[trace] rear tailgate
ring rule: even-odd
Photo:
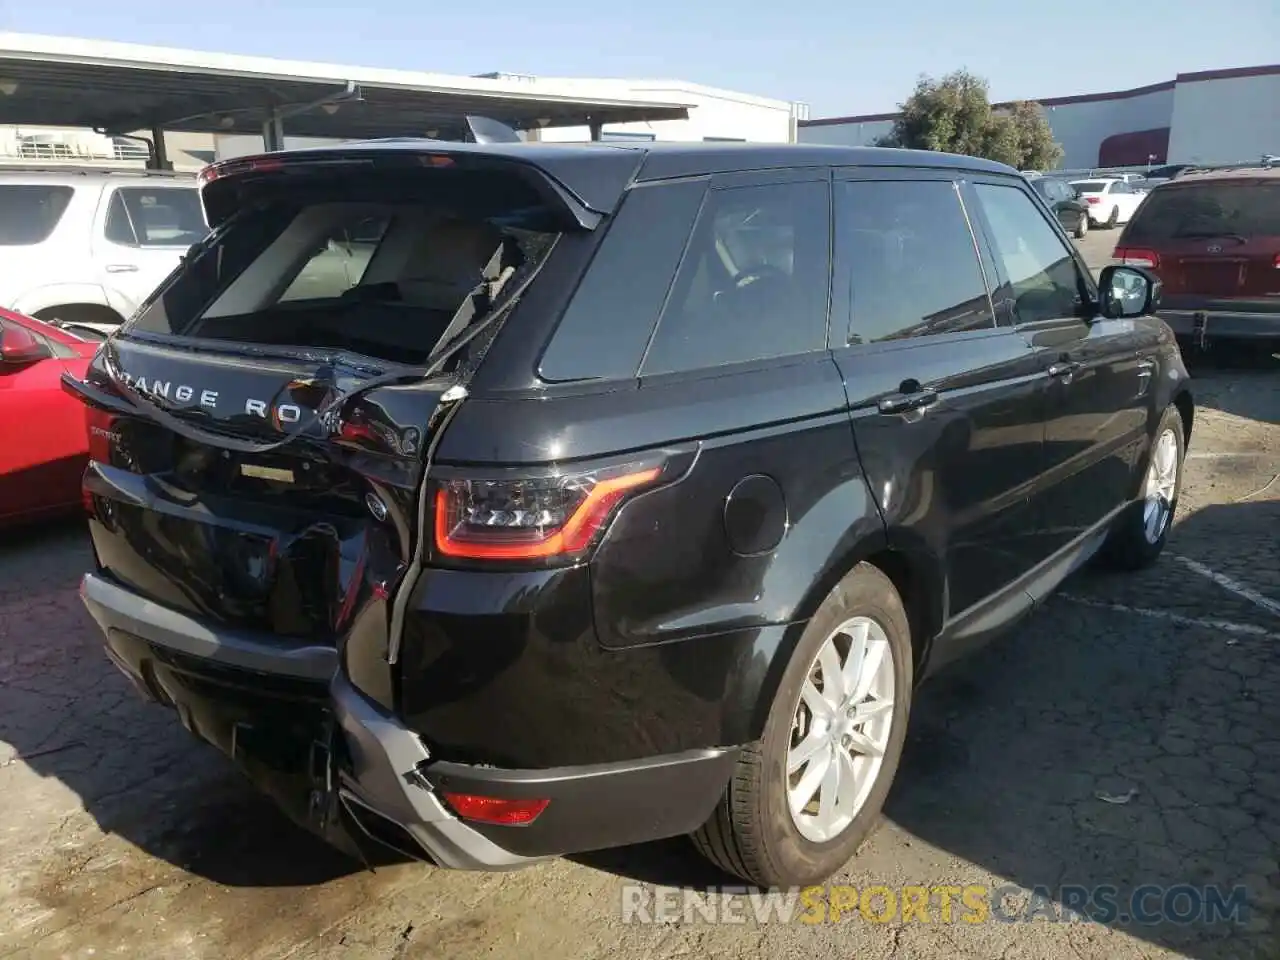
[[[340,422],[306,425],[328,397],[359,384],[362,375],[338,368],[332,383],[315,382],[315,364],[221,355],[123,339],[113,343],[115,372],[139,395],[171,403],[171,412],[210,432],[207,443],[177,433],[150,417],[145,399],[131,412],[110,401],[130,397],[130,390],[114,382],[102,357],[91,366],[86,384],[103,404],[90,410],[90,464],[83,482],[94,548],[101,573],[149,600],[221,625],[316,643],[333,643],[370,604],[387,599],[412,559],[417,528],[417,495],[432,423],[453,378],[370,390],[346,404]],[[223,436],[260,443],[264,452],[234,448],[220,441]],[[266,448],[301,427],[301,437],[275,450]]]
[[[214,231],[172,279],[100,350],[83,382],[63,381],[89,405],[90,463],[83,485],[100,580],[145,601],[270,646],[336,646],[386,664],[396,626],[395,600],[417,557],[422,487],[431,445],[484,354],[487,337],[537,275],[564,232],[588,229],[593,214],[577,195],[532,164],[472,153],[393,151],[389,148],[228,162],[207,172],[202,196]]]

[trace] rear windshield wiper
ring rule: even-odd
[[[103,342],[101,353],[105,373],[119,392],[119,398],[130,410],[192,441],[236,452],[255,454],[273,452],[296,440],[318,423],[327,422],[353,400],[370,391],[388,386],[418,382],[439,372],[450,359],[510,311],[539,272],[545,258],[537,263],[511,292],[476,318],[476,302],[488,298],[495,281],[485,278],[466,298],[434,349],[421,366],[402,368],[363,381],[316,409],[310,418],[299,425],[297,429],[278,441],[257,442],[199,428],[163,408],[152,398],[133,388],[119,369],[113,335]],[[92,387],[69,374],[63,374],[62,383],[82,399],[101,404]]]

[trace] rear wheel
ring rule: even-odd
[[[1104,563],[1116,569],[1135,570],[1149,566],[1156,561],[1163,549],[1171,529],[1180,491],[1185,451],[1185,428],[1177,409],[1171,406],[1164,411],[1151,449],[1141,497],[1121,513],[1109,534],[1100,556]]]
[[[720,868],[761,886],[792,886],[820,882],[838,871],[854,855],[875,826],[899,762],[909,714],[913,665],[908,618],[893,583],[877,568],[864,562],[853,569],[825,600],[807,626],[786,669],[768,716],[763,739],[745,749],[719,807],[693,838],[700,852]]]

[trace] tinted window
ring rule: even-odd
[[[836,187],[836,244],[837,276],[849,285],[850,343],[862,343],[979,329],[994,326],[992,310],[973,239],[957,191],[951,182],[933,181],[837,182]]]
[[[1071,253],[1028,196],[1015,187],[979,184],[974,188],[991,230],[995,252],[1011,285],[1019,322],[1027,323],[1075,315],[1080,294],[1080,280]]]
[[[1080,193],[1101,193],[1106,192],[1108,183],[1105,181],[1077,181],[1071,185]]]
[[[1034,189],[1043,196],[1048,197],[1052,197],[1052,182],[1041,178],[1035,178],[1030,181]]]
[[[193,188],[173,187],[121,187],[115,193],[121,198],[135,239],[131,242],[143,246],[189,246],[201,240],[208,233],[197,191]],[[112,240],[110,219],[115,204],[114,196],[109,211],[108,236]]]
[[[628,194],[560,322],[539,366],[539,373],[545,380],[617,379],[635,376],[684,249],[706,187],[705,182],[687,181],[682,183],[634,188]]]
[[[1126,242],[1157,242],[1162,240],[1208,238],[1232,235],[1247,237],[1262,236],[1280,236],[1280,181],[1268,183],[1224,182],[1179,186],[1152,191],[1143,202],[1125,234]]]
[[[0,184],[0,245],[21,246],[41,243],[50,236],[65,211],[74,191],[71,187],[52,185],[34,185]]]
[[[645,375],[710,367],[731,363],[798,354],[825,347],[830,243],[828,193],[826,182],[804,182],[713,190],[708,196],[643,366]]]

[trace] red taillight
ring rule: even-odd
[[[236,159],[213,163],[203,168],[197,176],[197,186],[202,187],[215,180],[233,174],[238,174],[264,172],[276,172],[284,169],[283,160],[267,157],[262,158]]]
[[[1159,268],[1160,260],[1158,253],[1152,250],[1137,248],[1116,248],[1113,254],[1113,258],[1121,261],[1124,265],[1145,267],[1151,269]]]
[[[625,497],[657,481],[663,470],[657,466],[641,468],[634,464],[618,469],[551,477],[504,480],[443,480],[435,496],[435,550],[444,557],[497,560],[525,560],[576,554],[590,545]]]
[[[456,814],[462,819],[479,822],[514,826],[531,824],[546,808],[550,801],[540,798],[504,799],[470,794],[444,793],[443,797]]]
[[[1098,204],[1100,201],[1100,197],[1091,195],[1084,198],[1088,204]]]
[[[1280,254],[1278,254],[1274,257],[1273,264],[1274,269],[1280,269]]]

